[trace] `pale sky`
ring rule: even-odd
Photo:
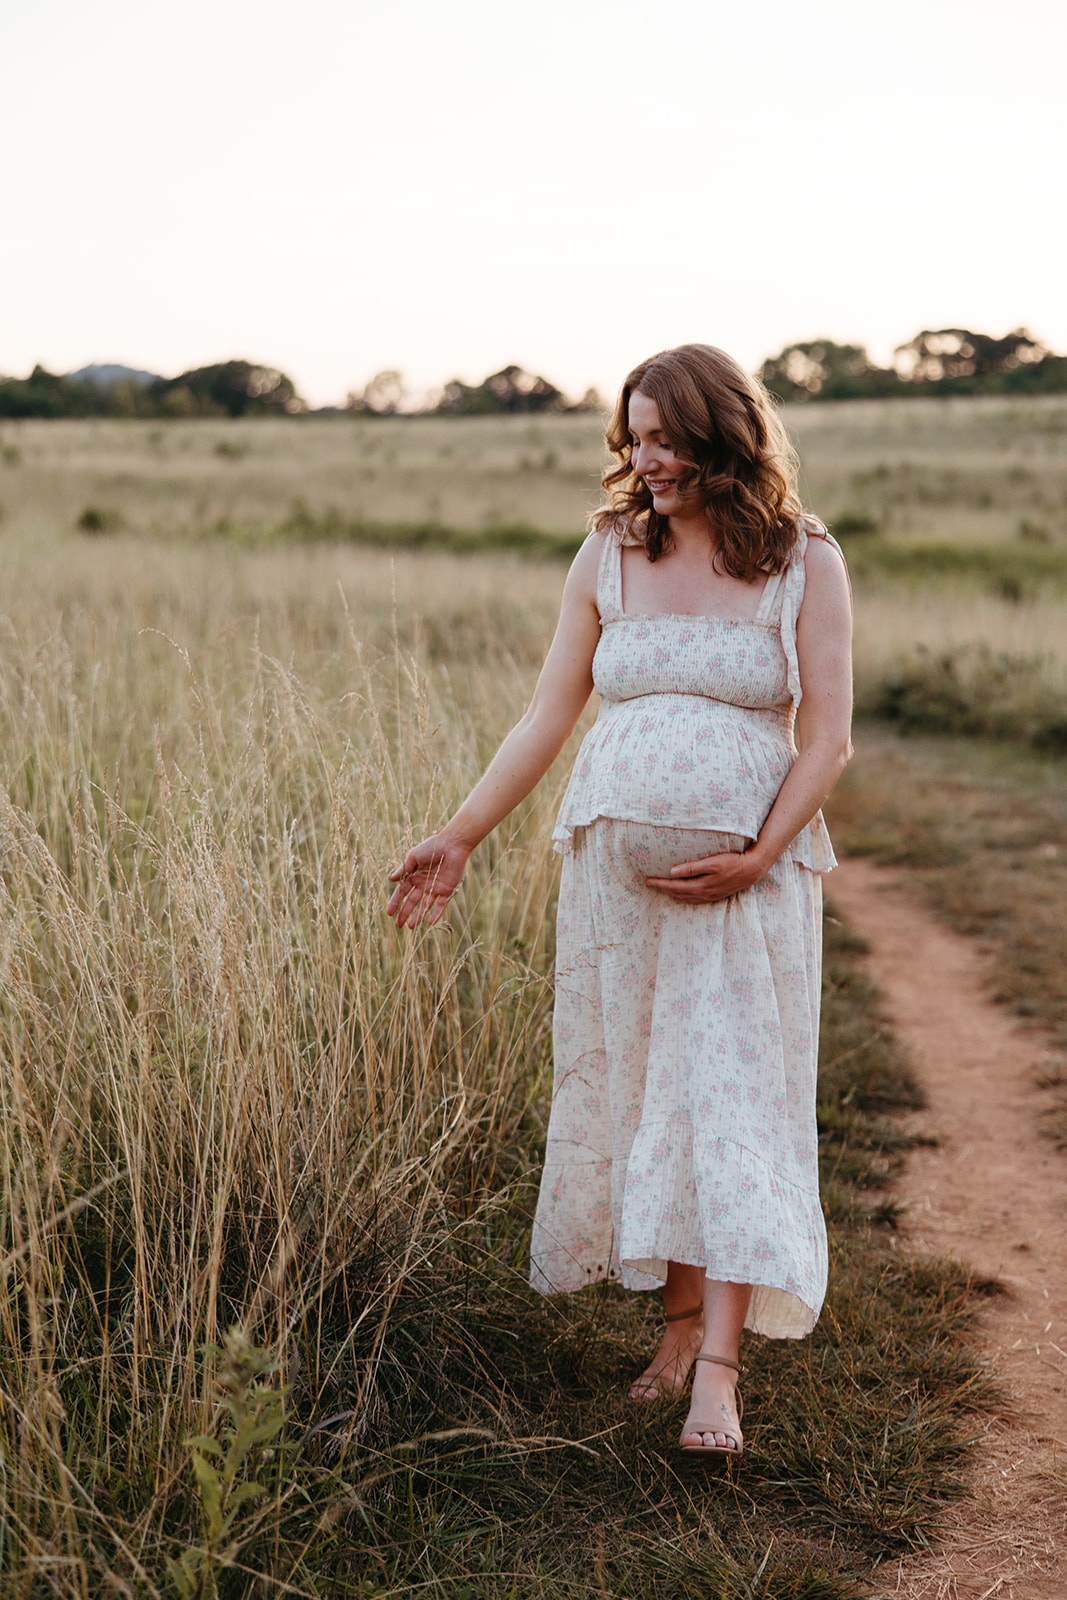
[[[633,363],[661,347],[693,339],[722,345],[751,367],[789,342],[821,336],[866,344],[879,361],[920,328],[960,324],[998,335],[1020,325],[1067,353],[1067,6],[1052,0],[614,0],[299,0],[188,0],[166,7],[144,0],[10,0],[0,24],[0,215],[0,372],[23,376],[37,361],[58,372],[109,360],[168,373],[238,355],[284,368],[312,404],[337,402],[381,368],[400,368],[414,390],[481,377],[513,360],[578,396],[591,383],[610,396]]]

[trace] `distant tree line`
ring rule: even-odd
[[[798,402],[925,395],[1036,394],[1067,391],[1067,357],[1055,354],[1021,327],[1001,339],[962,328],[925,330],[895,349],[893,365],[883,369],[871,361],[864,346],[839,344],[827,339],[789,345],[780,354],[763,362],[759,375],[769,390],[783,400]]]
[[[895,350],[893,364],[883,369],[871,360],[865,347],[824,339],[792,344],[762,364],[758,374],[769,390],[784,401],[800,402],[927,395],[1016,395],[1067,392],[1067,357],[1055,354],[1021,327],[1001,339],[958,327],[923,331]],[[37,365],[26,379],[0,377],[0,419],[79,417],[204,418],[305,415],[310,409],[285,372],[244,360],[233,360],[188,371],[170,379],[137,373],[103,381],[91,368],[72,377],[54,374]],[[603,401],[592,388],[576,403],[545,378],[510,364],[474,386],[455,377],[438,394],[419,400],[409,394],[400,371],[382,370],[362,390],[349,393],[344,412],[369,417],[420,415],[471,416],[571,413],[603,410]]]
[[[408,414],[467,416],[544,414],[601,410],[604,403],[594,389],[589,389],[578,403],[571,403],[562,391],[545,378],[529,374],[517,365],[510,365],[484,379],[480,385],[470,385],[457,378],[450,380],[439,395],[422,404],[413,404],[400,373],[391,369],[378,373],[363,390],[350,392],[345,410],[360,415],[385,416]]]
[[[132,376],[113,382],[95,381],[91,376],[58,376],[37,365],[27,379],[0,378],[0,418],[117,417],[170,418],[208,417],[239,417],[249,415],[298,415],[309,410],[290,379],[280,371],[241,359],[187,371],[172,379],[157,377],[146,383]]]

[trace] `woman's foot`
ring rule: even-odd
[[[679,1392],[686,1385],[702,1340],[703,1308],[698,1305],[691,1310],[667,1318],[660,1345],[648,1366],[630,1387],[630,1399],[641,1402],[652,1401]]]
[[[680,1448],[687,1453],[732,1454],[741,1455],[743,1446],[736,1382],[738,1369],[733,1363],[703,1355],[694,1358],[693,1393],[690,1411],[680,1439]]]

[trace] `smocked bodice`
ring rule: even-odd
[[[621,529],[605,535],[596,587],[602,634],[593,661],[594,686],[602,698],[597,722],[583,740],[554,834],[557,849],[569,850],[574,829],[601,816],[731,832],[755,839],[796,756],[791,727],[802,692],[796,653],[796,622],[803,596],[805,531],[786,570],[767,579],[754,618],[626,613],[622,603],[621,550],[629,536]],[[796,859],[816,870],[827,870],[835,862],[820,814],[790,847]]]
[[[604,703],[622,702],[646,695],[669,693],[700,696],[754,710],[783,710],[792,706],[786,658],[777,627],[752,621],[705,616],[662,615],[609,617],[602,621],[602,633],[593,664],[594,684]]]

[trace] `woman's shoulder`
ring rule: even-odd
[[[799,525],[802,536],[798,542],[797,561],[803,571],[805,594],[814,588],[824,595],[837,591],[846,594],[851,606],[851,583],[844,554],[838,543],[819,519],[806,515],[800,521]]]
[[[606,547],[611,539],[610,530],[593,528],[588,534],[572,560],[567,579],[567,590],[571,592],[581,592],[594,599],[598,589],[600,569]]]
[[[798,519],[798,538],[794,559],[801,560],[808,571],[847,567],[843,551],[822,520],[806,513]]]
[[[639,519],[615,509],[609,505],[600,506],[592,515],[590,521],[592,532],[617,545],[642,545],[646,543],[645,531]]]

